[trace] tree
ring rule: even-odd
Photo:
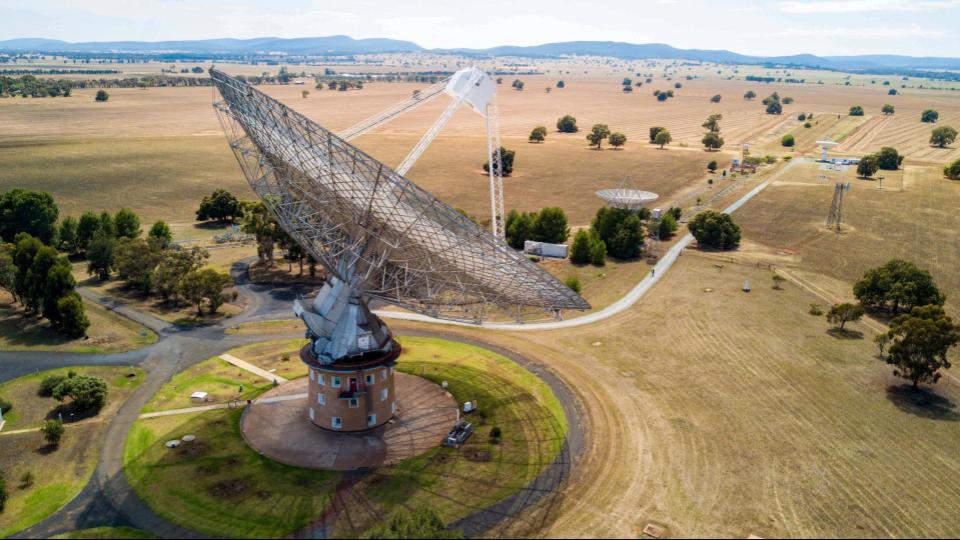
[[[861,279],[854,285],[853,292],[858,301],[866,308],[873,311],[890,310],[895,316],[902,310],[908,311],[917,306],[930,305],[944,305],[945,297],[936,286],[930,273],[919,268],[911,262],[898,259],[893,259],[884,265],[867,271]]]
[[[957,130],[948,126],[942,126],[934,129],[932,131],[930,139],[930,144],[939,148],[943,148],[951,144],[956,140],[957,134]]]
[[[705,128],[712,132],[720,132],[720,120],[722,120],[722,114],[715,113],[709,115],[706,120],[701,126]]]
[[[88,275],[96,275],[102,280],[108,279],[110,274],[116,267],[116,249],[117,241],[111,236],[97,230],[94,237],[90,242],[86,250],[86,254],[88,261],[87,271]]]
[[[0,289],[4,289],[13,294],[15,290],[17,268],[12,257],[11,250],[0,246]]]
[[[109,100],[109,95],[105,90],[101,89],[96,93],[95,100],[97,102],[105,102]]]
[[[500,147],[500,162],[502,166],[502,176],[508,177],[512,174],[513,166],[514,166],[515,152],[504,147]],[[483,165],[483,169],[485,172],[489,172],[490,163],[486,161]],[[496,158],[493,154],[490,158]]]
[[[564,243],[568,237],[570,231],[567,218],[563,210],[558,207],[545,207],[536,216],[533,226],[533,239],[537,241],[558,244]]]
[[[960,180],[960,159],[958,159],[944,167],[944,175],[949,178],[953,180]]]
[[[115,230],[115,234],[118,239],[123,238],[133,239],[139,237],[141,233],[140,222],[139,217],[128,208],[121,208],[115,215],[113,221]]]
[[[31,272],[36,256],[44,246],[39,240],[25,233],[17,235],[15,244],[11,252],[11,257],[16,268],[13,287],[13,293],[15,298],[30,311],[30,301],[31,286],[34,280]]]
[[[717,95],[712,96],[710,100],[711,103],[720,103],[721,99],[722,99],[721,95],[717,94]]]
[[[656,143],[656,137],[659,132],[666,129],[667,128],[656,126],[658,127],[653,127],[649,128],[649,139],[651,143]]]
[[[591,242],[591,249],[590,260],[591,264],[600,267],[605,266],[607,249],[604,241],[597,235],[596,231],[590,230]]]
[[[626,86],[626,85],[622,87],[622,91],[626,93],[632,93],[633,91],[633,87],[631,86]]]
[[[61,441],[65,430],[64,431],[63,423],[59,420],[47,420],[40,429],[45,441],[51,448],[58,448]]]
[[[713,173],[718,169],[718,162],[715,160],[711,160],[707,165],[707,170]]]
[[[575,235],[570,250],[570,261],[576,264],[588,264],[591,260],[591,254],[592,242],[589,232],[585,229],[580,229]]]
[[[885,115],[889,115],[894,114],[895,110],[894,106],[890,104],[886,104],[881,108],[881,112]]]
[[[562,80],[561,80],[556,83],[556,87],[559,89],[565,88],[565,82]]]
[[[0,472],[0,514],[4,511],[5,507],[8,497],[8,493],[6,487],[5,479],[2,472]]]
[[[826,318],[828,322],[837,326],[838,330],[843,331],[846,323],[859,321],[865,313],[864,307],[858,304],[846,303],[833,305],[827,313]]]
[[[536,126],[531,132],[528,139],[529,142],[544,142],[547,135],[547,131],[546,127],[542,126]]]
[[[26,233],[38,239],[45,244],[50,244],[54,238],[57,228],[56,224],[59,214],[59,210],[50,193],[15,188],[0,195],[0,239],[7,242],[13,242],[16,235],[21,232]]]
[[[591,228],[596,233],[598,240],[604,244],[607,254],[614,258],[626,260],[638,257],[644,245],[644,237],[643,226],[638,213],[625,209],[604,207],[599,209],[592,223]]]
[[[660,149],[663,149],[665,145],[672,142],[672,136],[667,129],[661,128],[656,134],[654,142],[660,146]]]
[[[716,150],[720,148],[724,145],[724,139],[716,133],[712,132],[708,132],[703,136],[702,142],[705,147],[708,151]]]
[[[848,115],[850,116],[864,116],[864,110],[862,106],[857,105],[850,107]]]
[[[631,213],[618,225],[613,236],[609,241],[605,241],[607,248],[608,254],[615,258],[623,260],[633,259],[639,256],[644,245],[644,229],[641,221],[638,215]]]
[[[928,109],[922,112],[921,118],[921,122],[926,123],[936,123],[939,117],[939,113],[936,110]]]
[[[755,98],[757,94],[753,91],[751,90],[746,92],[743,96],[745,100],[749,101]]]
[[[576,118],[570,115],[566,115],[557,120],[557,124],[556,124],[558,131],[565,133],[574,133],[578,132],[578,126],[577,128]]]
[[[773,284],[773,288],[778,290],[782,290],[782,284],[787,280],[779,274],[774,273],[772,277]]]
[[[140,291],[145,297],[149,295],[153,287],[153,278],[154,270],[162,257],[162,249],[160,244],[157,240],[131,239],[124,238],[117,243],[115,261],[118,275],[126,281],[127,285]]]
[[[708,210],[698,214],[688,222],[688,229],[697,241],[699,245],[719,249],[728,250],[736,248],[739,244],[741,236],[740,228],[734,222],[729,214],[721,213],[712,210]]]
[[[910,381],[915,389],[922,382],[936,383],[941,375],[938,371],[952,367],[947,353],[960,342],[960,325],[955,324],[939,305],[916,306],[908,313],[897,317],[891,322],[889,334],[891,341],[885,361],[895,367],[894,374]]]
[[[66,264],[58,254],[56,250],[48,246],[42,246],[37,250],[32,263],[25,276],[24,282],[28,309],[32,312],[38,312],[42,309],[49,310],[47,291],[49,274],[52,269],[59,264]],[[48,310],[45,316],[51,314]]]
[[[100,214],[99,219],[99,230],[105,234],[114,237],[116,236],[116,231],[112,215],[105,211]]]
[[[204,197],[196,213],[196,219],[199,221],[211,220],[222,221],[233,221],[239,218],[243,217],[243,207],[239,200],[231,193],[223,189],[217,189],[209,196]]]
[[[260,261],[272,266],[275,240],[278,235],[279,228],[263,201],[256,201],[246,205],[244,209],[244,220],[242,226],[243,232],[254,235],[257,241],[257,250]]]
[[[787,147],[793,147],[795,144],[795,137],[791,134],[787,134],[782,137],[781,142],[782,146]]]
[[[767,103],[765,110],[766,114],[780,115],[782,112],[782,103],[778,100],[774,100]]]
[[[518,79],[517,79],[513,81],[512,86],[515,90],[520,91],[522,91],[524,87],[525,83],[522,81]]]
[[[858,164],[857,169],[857,174],[864,178],[871,178],[879,169],[879,158],[875,155],[867,155],[862,158]]]
[[[464,537],[462,532],[458,530],[449,530],[433,509],[426,509],[413,512],[402,510],[394,514],[388,521],[380,523],[369,530],[361,537],[365,539],[395,540],[400,539],[436,539],[440,540],[459,539]]]
[[[172,242],[173,238],[172,232],[169,226],[163,220],[159,220],[153,224],[148,233],[148,238],[154,239],[159,242],[165,247],[169,245]]]
[[[61,223],[57,235],[59,242],[58,248],[69,253],[75,253],[77,250],[77,241],[78,223],[76,219],[71,216],[67,216]]]
[[[533,231],[536,218],[536,213],[526,212],[519,212],[515,210],[511,210],[506,217],[504,225],[508,244],[515,249],[523,249],[525,241],[533,238]]]
[[[85,308],[79,295],[75,292],[72,292],[60,298],[57,303],[58,319],[57,325],[65,335],[75,338],[79,338],[85,335],[90,323],[85,313]]]
[[[209,257],[209,252],[195,246],[189,249],[185,249],[178,247],[169,248],[162,251],[157,265],[153,271],[152,281],[153,285],[164,301],[168,301],[176,295],[182,278],[190,272],[200,269]]]
[[[595,124],[592,128],[590,133],[586,134],[586,138],[597,150],[601,150],[602,141],[610,135],[610,130],[606,124]]]
[[[658,101],[663,102],[665,102],[671,95],[665,92],[660,92],[658,91],[655,95]]]
[[[658,237],[660,240],[671,238],[678,229],[678,224],[676,218],[669,212],[662,215],[658,225]]]
[[[71,266],[65,257],[59,257],[51,268],[47,271],[43,294],[42,307],[42,313],[55,327],[59,327],[60,318],[59,301],[66,295],[73,292],[77,281],[73,276]]]
[[[782,103],[788,105],[793,103],[794,101],[795,100],[791,97],[785,97],[782,99]]]
[[[77,375],[63,380],[53,391],[52,398],[62,402],[67,398],[71,399],[74,406],[77,410],[86,413],[99,411],[106,403],[108,389],[104,380],[98,377],[83,375]]]
[[[77,231],[76,248],[78,252],[86,252],[93,237],[100,228],[100,221],[96,214],[90,211],[86,211],[80,218],[78,222]]]
[[[877,157],[879,170],[898,170],[905,156],[899,154],[897,150],[891,147],[883,147],[876,155]]]
[[[618,149],[626,144],[627,138],[625,134],[619,132],[615,132],[610,134],[609,139],[609,144],[616,149]]]
[[[215,314],[218,308],[229,299],[224,292],[225,288],[232,286],[233,281],[229,274],[219,272],[212,268],[191,271],[182,277],[179,287],[179,293],[185,298],[197,306],[199,316],[203,315],[202,306],[204,299],[208,304],[208,310],[210,314]]]

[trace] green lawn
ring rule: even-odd
[[[272,387],[272,383],[252,373],[234,366],[216,356],[175,375],[142,409],[143,413],[191,407],[205,404],[190,400],[189,396],[197,390],[209,393],[207,404],[224,403],[235,399],[243,401],[254,398]],[[260,368],[267,370],[276,369],[276,375],[289,379],[306,376],[306,366],[299,360],[298,352],[303,343],[302,339],[285,339],[253,344],[233,349],[229,353]]]
[[[13,412],[4,415],[7,423],[0,437],[0,470],[5,476],[9,498],[5,509],[0,515],[0,537],[5,537],[27,528],[41,521],[56,511],[78,494],[90,479],[99,457],[100,441],[108,424],[104,420],[112,417],[126,398],[143,380],[143,372],[138,369],[115,367],[76,367],[76,373],[102,377],[108,382],[108,403],[96,417],[75,423],[69,423],[69,412],[65,412],[64,417],[68,424],[59,448],[52,450],[47,447],[39,432],[9,433],[9,430],[35,428],[40,426],[47,416],[55,413],[61,404],[50,398],[41,398],[35,394],[40,380],[51,374],[65,374],[67,369],[53,370],[23,377],[0,385],[0,395],[13,402]]]
[[[141,530],[127,527],[100,527],[95,528],[79,530],[64,534],[54,536],[55,539],[75,539],[88,540],[111,539],[130,539],[134,540],[145,539],[152,539],[157,537]]]
[[[397,509],[432,507],[449,523],[512,494],[534,477],[559,454],[567,426],[561,405],[545,383],[506,358],[477,347],[437,339],[403,338],[404,351],[398,369],[439,382],[446,379],[456,400],[478,399],[482,412],[471,418],[478,426],[475,436],[460,450],[438,448],[394,466],[368,473],[343,493],[349,508],[337,516],[334,534],[353,537]],[[158,514],[178,524],[219,537],[282,537],[318,519],[328,507],[330,498],[343,476],[339,473],[291,468],[260,457],[246,446],[239,431],[240,410],[218,410],[197,414],[171,416],[137,421],[125,447],[125,470],[133,488]],[[158,395],[178,396],[211,374],[212,359],[175,377]],[[244,347],[230,353],[250,361],[271,352],[270,357],[300,341],[289,340]],[[198,440],[172,451],[164,447],[165,441],[194,433]],[[488,442],[489,430],[496,425],[503,430],[503,440],[497,446]],[[487,456],[481,462],[474,459],[479,453]],[[168,397],[163,408],[172,403]]]

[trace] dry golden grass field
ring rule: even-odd
[[[942,178],[942,163],[960,157],[960,145],[940,150],[926,144],[932,126],[918,121],[923,108],[938,109],[941,124],[960,128],[960,92],[905,88],[896,96],[859,75],[846,87],[838,74],[817,72],[799,75],[825,84],[767,84],[722,80],[705,66],[689,72],[701,77],[687,81],[680,70],[669,82],[645,63],[577,66],[538,63],[550,75],[520,76],[527,89],[499,91],[504,145],[517,151],[514,176],[505,180],[506,208],[564,207],[573,226],[587,225],[601,202],[592,193],[630,175],[640,187],[662,193],[661,206],[715,192],[715,208],[729,202],[772,172],[772,167],[729,192],[706,190],[705,163],[718,158],[723,166],[748,142],[754,154],[811,154],[818,139],[829,137],[842,143],[837,153],[859,155],[890,145],[908,154],[904,171],[882,172],[883,184],[824,172],[814,163],[801,163],[734,214],[745,235],[740,251],[718,257],[689,250],[647,296],[625,313],[596,324],[553,332],[502,332],[457,328],[443,330],[510,349],[540,362],[561,377],[577,397],[588,446],[558,504],[546,506],[502,533],[556,537],[636,537],[645,523],[661,523],[673,537],[796,537],[955,536],[960,524],[956,508],[960,495],[960,386],[948,377],[934,388],[937,398],[923,408],[902,397],[901,384],[875,356],[872,322],[853,325],[863,339],[839,339],[829,334],[826,320],[808,314],[808,305],[848,298],[854,279],[896,255],[929,269],[947,294],[952,314],[960,309],[958,218],[960,184]],[[211,88],[154,88],[146,90],[112,90],[109,103],[93,103],[93,90],[78,91],[72,99],[0,99],[0,191],[19,185],[53,192],[65,214],[130,206],[148,222],[161,218],[173,223],[179,238],[210,236],[211,230],[195,226],[192,214],[201,197],[219,186],[252,198],[213,115]],[[487,182],[480,167],[485,155],[481,118],[465,111],[458,114],[409,175],[418,185],[482,220],[488,218]],[[262,86],[263,90],[331,129],[340,130],[404,98],[425,85],[374,82],[361,91],[335,92],[304,86]],[[358,146],[389,164],[397,164],[446,105],[442,99],[355,141]],[[645,262],[597,268],[549,262],[547,269],[563,277],[576,273],[584,283],[584,294],[594,305],[609,305],[649,270]],[[629,136],[625,150],[588,150],[583,133],[598,121]],[[844,208],[844,231],[838,235],[824,228],[834,180],[852,182]],[[723,113],[724,152],[711,154],[701,150],[702,121],[713,112]],[[619,83],[627,68],[656,73],[653,82],[624,94]],[[760,100],[773,91],[796,99],[780,116],[765,115]],[[647,144],[647,129],[660,125],[672,131],[674,143],[662,151]],[[799,282],[774,291],[770,273],[756,263],[773,263]],[[582,133],[567,136],[554,131],[555,120],[565,113],[577,117]],[[252,248],[230,248],[210,262],[221,268],[254,252]],[[248,333],[300,332],[285,323],[258,323],[238,331]],[[526,135],[539,124],[551,130],[545,144],[528,144]],[[680,81],[676,97],[661,104],[650,94]],[[437,329],[433,326],[391,322],[394,331]],[[779,144],[784,133],[794,134],[798,145],[790,151]],[[225,66],[225,71],[255,73],[263,66]],[[799,112],[815,113],[811,129],[795,119]],[[851,105],[864,106],[866,117],[847,117]],[[879,114],[885,102],[897,106],[893,117]],[[740,97],[752,88],[759,96],[749,103]],[[562,78],[568,87],[544,92]],[[745,279],[753,285],[753,293],[740,292]]]
[[[878,182],[856,178],[852,168],[842,175],[842,180],[853,184],[845,198],[843,210],[844,226],[840,234],[825,229],[825,224],[833,193],[833,183],[840,178],[837,173],[820,171],[818,164],[795,166],[790,173],[758,196],[736,214],[736,218],[748,239],[768,247],[768,261],[840,280],[850,285],[867,270],[896,257],[907,259],[930,271],[947,294],[949,307],[956,313],[960,305],[960,275],[957,271],[960,249],[957,232],[960,222],[956,209],[960,206],[960,183],[945,179],[939,167],[908,164],[902,171],[879,171],[884,178],[882,190],[878,189]],[[786,262],[775,251],[787,252],[791,255]],[[821,174],[828,174],[827,183],[818,179]]]
[[[589,431],[588,448],[560,502],[546,511],[548,526],[538,534],[549,537],[638,537],[640,528],[651,522],[666,525],[672,537],[816,537],[951,536],[960,526],[960,517],[953,510],[960,494],[960,440],[957,436],[959,389],[948,382],[936,386],[943,402],[924,410],[899,399],[900,383],[876,357],[869,328],[857,325],[864,339],[838,339],[829,335],[826,320],[807,314],[808,304],[822,300],[790,284],[779,291],[771,287],[771,272],[748,265],[726,264],[718,269],[714,260],[689,251],[652,293],[623,315],[595,325],[552,332],[500,332],[454,329],[448,331],[496,344],[541,361],[570,385],[582,404],[582,425]],[[405,328],[430,328],[394,322],[391,326],[402,335]],[[739,291],[745,278],[754,285],[750,294]]]

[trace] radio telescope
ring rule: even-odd
[[[368,309],[373,299],[435,317],[478,323],[496,311],[522,320],[533,313],[559,315],[563,309],[589,309],[589,304],[568,287],[454,209],[423,190],[402,175],[326,129],[242,81],[213,68],[209,73],[222,98],[214,104],[230,145],[250,185],[284,230],[327,269],[329,278],[312,302],[295,302],[294,312],[305,322],[310,343],[301,352],[301,358],[310,368],[310,404],[331,398],[350,403],[336,416],[317,414],[311,404],[310,420],[327,430],[360,431],[384,425],[396,414],[392,399],[373,399],[366,391],[368,385],[383,383],[387,396],[392,396],[393,365],[401,349],[384,323]],[[485,73],[471,68],[457,73],[443,86],[425,93],[454,89],[454,107],[464,103],[488,112],[495,86]],[[352,138],[376,122],[365,121],[342,135]],[[450,106],[431,131],[436,132],[453,115]],[[432,137],[429,132],[410,155],[418,156]],[[405,102],[405,111],[420,104]],[[409,155],[400,168],[408,170]]]
[[[612,189],[603,189],[596,192],[597,196],[606,202],[608,206],[627,210],[636,211],[643,207],[648,203],[658,199],[659,195],[655,193],[636,189],[629,177],[625,177],[618,188]]]

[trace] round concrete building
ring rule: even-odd
[[[337,279],[332,277],[324,286],[310,305],[306,306],[298,300],[293,310],[307,325],[306,337],[311,341],[300,350],[301,360],[309,367],[308,414],[311,421],[320,428],[333,431],[354,432],[374,429],[390,421],[397,413],[395,386],[395,365],[401,351],[400,344],[392,337],[384,323],[372,313],[364,303]]]

